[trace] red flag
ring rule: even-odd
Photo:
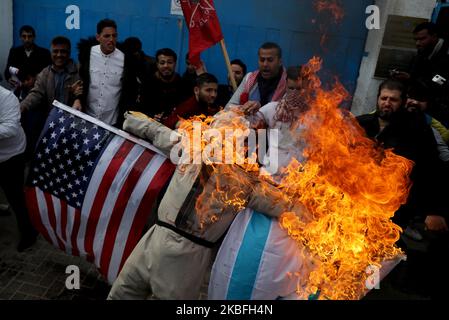
[[[198,66],[200,63],[200,53],[223,39],[223,37],[221,29],[214,5],[213,0],[181,0],[180,2],[187,25],[189,29],[189,60],[193,65]]]

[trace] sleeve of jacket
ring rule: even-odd
[[[446,144],[449,144],[449,129],[445,127],[442,123],[437,120],[433,118],[431,124],[431,126],[437,130]]]
[[[233,197],[232,190],[237,191],[237,195],[244,198],[245,202],[245,206],[253,209],[268,216],[276,218],[280,217],[284,212],[293,212],[302,220],[309,220],[310,216],[305,207],[300,202],[291,201],[287,195],[282,190],[267,182],[257,175],[253,175],[245,171],[239,166],[235,165],[230,168],[229,165],[220,165],[216,167],[215,175],[217,182],[213,185],[222,187],[228,190],[229,196]]]
[[[37,76],[35,84],[33,88],[27,96],[21,103],[21,109],[27,110],[31,110],[37,107],[42,103],[46,96],[46,89],[48,74],[48,68],[43,69]]]
[[[127,112],[125,115],[125,120],[123,124],[123,130],[129,132],[149,141],[166,156],[169,158],[172,148],[180,142],[181,136],[177,132],[172,130],[158,122],[141,114]]]
[[[7,79],[8,81],[11,77],[10,73],[9,72],[9,68],[14,62],[15,52],[14,48],[11,48],[9,52],[9,53],[8,57],[7,62],[4,73],[6,81]]]
[[[0,139],[4,139],[16,136],[18,134],[20,126],[20,115],[19,102],[17,98],[11,93],[9,93],[8,96],[2,97],[0,100],[1,109],[0,107]]]
[[[301,203],[292,201],[287,197],[283,191],[268,183],[262,180],[255,181],[255,185],[249,198],[248,207],[253,209],[268,216],[276,218],[280,217],[283,213],[290,212],[294,213],[303,221],[311,221],[311,216],[306,208]]]

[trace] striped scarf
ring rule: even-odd
[[[304,98],[301,94],[300,90],[288,89],[284,97],[278,104],[276,108],[275,119],[277,121],[288,123],[293,123],[301,113],[307,111],[308,107],[304,100]]]
[[[261,72],[258,70],[253,72],[249,75],[244,87],[244,91],[242,93],[240,97],[240,105],[244,105],[245,103],[249,101],[249,96],[251,91],[257,82],[258,76]],[[272,102],[280,100],[285,93],[287,86],[287,74],[285,68],[283,68],[282,76],[275,91],[271,100]]]

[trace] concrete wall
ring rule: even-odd
[[[7,61],[9,50],[12,46],[13,42],[13,0],[1,0],[0,3],[0,56],[0,68],[1,78],[4,78],[3,72]]]
[[[365,47],[365,56],[362,60],[356,91],[354,95],[352,107],[351,111],[356,115],[367,113],[371,111],[375,108],[376,103],[377,89],[382,80],[374,79],[374,74],[388,16],[389,14],[423,18],[430,19],[431,15],[436,3],[436,0],[376,0],[375,3],[380,9],[381,15],[381,30],[370,30]]]

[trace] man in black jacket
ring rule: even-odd
[[[427,256],[421,257],[417,260],[411,257],[409,270],[419,269],[418,273],[409,277],[408,281],[415,283],[421,281],[427,286],[424,293],[436,298],[440,298],[448,294],[443,283],[448,284],[445,268],[447,268],[449,257],[449,231],[448,226],[449,208],[447,198],[447,171],[438,156],[438,151],[433,133],[425,118],[424,114],[419,112],[408,112],[404,107],[406,100],[406,88],[402,83],[394,80],[388,80],[380,84],[376,112],[357,117],[359,124],[365,129],[367,136],[375,140],[385,148],[392,148],[395,153],[411,160],[415,163],[411,176],[413,184],[406,204],[397,211],[393,219],[396,223],[405,229],[413,221],[422,222],[426,228],[422,231],[429,244]]]
[[[439,37],[439,31],[437,25],[431,22],[424,22],[416,27],[413,31],[413,36],[416,44],[417,52],[408,72],[393,72],[393,77],[399,80],[406,81],[411,80],[415,82],[418,81],[424,83],[429,89],[429,94],[434,97],[434,107],[431,115],[446,126],[449,125],[449,52],[449,43],[443,39]]]
[[[19,71],[25,68],[32,70],[34,74],[38,74],[42,69],[51,64],[51,58],[49,50],[38,46],[34,43],[36,35],[33,27],[26,25],[20,28],[19,34],[23,45],[16,47],[10,49],[6,68],[4,72],[5,78],[12,86],[16,87],[17,85],[16,81],[11,78],[11,74],[8,68],[13,67],[19,69]]]

